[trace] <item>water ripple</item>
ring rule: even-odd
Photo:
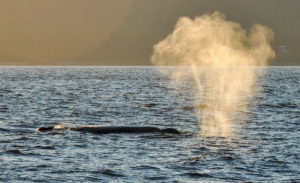
[[[240,106],[249,105],[249,111],[241,110],[234,124],[236,134],[231,138],[209,137],[200,137],[198,130],[199,126],[194,109],[207,110],[210,106],[206,103],[194,105],[194,84],[188,79],[179,86],[170,83],[170,78],[160,75],[153,67],[0,67],[0,130],[1,182],[56,182],[60,181],[101,182],[236,182],[299,182],[300,152],[300,120],[299,67],[271,67],[267,69],[265,77],[261,77],[257,82],[262,85],[254,87],[255,94],[252,101],[247,104],[240,104]],[[35,128],[42,126],[52,126],[60,123],[72,127],[88,125],[120,125],[153,126],[164,128],[174,127],[185,132],[180,135],[156,134],[112,134],[102,135],[64,131],[36,133]]]

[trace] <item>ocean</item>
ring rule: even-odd
[[[235,134],[229,137],[202,137],[200,127],[195,111],[195,85],[192,79],[175,85],[167,75],[163,75],[154,67],[0,67],[0,160],[0,182],[56,182],[60,181],[73,182],[208,182],[300,182],[300,67],[267,67],[264,75],[259,77],[255,84],[253,98],[247,103],[248,111],[241,111],[234,122]],[[44,126],[52,126],[57,124],[63,124],[71,127],[91,125],[138,126],[152,126],[160,128],[175,128],[184,132],[182,134],[106,134],[102,135],[72,131],[64,131],[37,133],[36,128]]]

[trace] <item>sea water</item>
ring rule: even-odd
[[[155,67],[0,67],[0,182],[54,182],[58,181],[101,182],[251,182],[300,182],[300,67],[267,67],[264,76],[259,77],[253,89],[254,95],[247,105],[247,111],[241,110],[234,121],[235,135],[228,137],[202,137],[199,122],[195,113],[195,85],[192,78],[175,85],[167,75],[162,76]],[[180,135],[166,134],[109,134],[102,135],[70,131],[64,131],[40,133],[35,132],[36,127],[51,126],[61,124],[72,127],[88,125],[152,126],[160,128],[175,128],[184,132]]]

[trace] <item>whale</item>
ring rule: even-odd
[[[172,128],[160,129],[156,127],[142,126],[87,126],[77,127],[73,128],[62,125],[54,125],[56,126],[48,127],[40,127],[36,129],[36,132],[56,131],[61,130],[67,130],[85,132],[90,132],[100,134],[119,133],[164,133],[177,134],[181,134],[181,132],[176,129]]]

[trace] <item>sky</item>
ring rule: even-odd
[[[275,33],[275,39],[272,45],[278,57],[269,64],[274,65],[300,65],[300,0],[294,0],[197,0],[71,0],[0,0],[0,65],[151,65],[150,59],[153,52],[153,46],[162,40],[173,31],[178,19],[184,16],[192,18],[217,11],[226,15],[228,20],[239,22],[244,29],[249,30],[253,24],[257,23],[270,27]]]

